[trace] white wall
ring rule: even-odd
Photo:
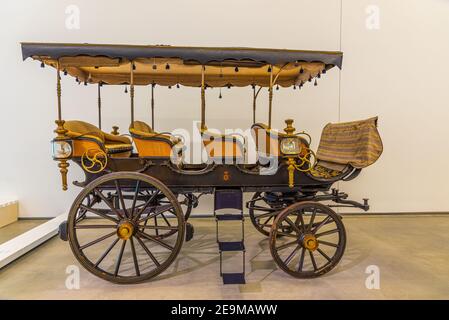
[[[71,185],[68,192],[61,191],[57,165],[51,159],[49,142],[52,138],[56,114],[55,73],[51,68],[41,69],[36,61],[21,61],[19,41],[160,44],[218,46],[243,46],[323,50],[340,50],[340,12],[342,16],[341,48],[345,53],[341,81],[338,70],[332,70],[320,82],[318,88],[310,86],[300,92],[285,88],[275,92],[273,125],[282,128],[284,118],[294,117],[296,128],[308,131],[318,140],[322,127],[330,121],[359,119],[375,115],[380,115],[380,130],[386,148],[379,162],[364,171],[358,180],[339,186],[357,198],[370,197],[373,212],[428,211],[449,211],[449,200],[446,183],[449,179],[449,172],[445,168],[445,160],[449,155],[447,140],[449,136],[448,116],[449,86],[447,79],[449,50],[449,1],[441,0],[343,0],[342,12],[340,0],[290,1],[238,0],[218,1],[90,1],[84,0],[62,1],[16,1],[3,2],[0,14],[1,64],[0,134],[2,138],[0,162],[0,198],[18,198],[21,204],[20,213],[22,217],[54,216],[67,210],[79,189]],[[157,118],[156,129],[169,130],[179,127],[190,127],[199,116],[199,91],[189,88],[175,89],[157,88],[156,97]],[[223,129],[231,122],[233,128],[246,128],[251,122],[251,88],[223,90],[223,100],[218,100],[218,89],[207,91],[208,126]],[[63,78],[63,118],[68,119],[78,118],[96,123],[96,90],[94,86],[77,86],[72,79]],[[129,102],[121,87],[103,89],[103,127],[108,128],[117,123],[124,130],[129,122]],[[65,26],[65,7],[76,4],[81,9],[81,29],[68,31]],[[148,88],[137,88],[136,117],[148,120]],[[377,5],[380,10],[380,30],[369,30],[366,26],[368,5]],[[258,120],[265,121],[267,112],[266,93],[259,98]],[[69,169],[69,180],[83,179],[79,169],[73,164]],[[210,207],[205,203],[196,212],[210,212]]]

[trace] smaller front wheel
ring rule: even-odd
[[[270,250],[274,260],[279,267],[287,273],[298,278],[311,278],[320,276],[330,271],[336,266],[342,257],[345,249],[346,241],[346,234],[344,226],[340,216],[327,206],[316,202],[300,202],[292,205],[284,209],[276,218],[273,224],[270,234]],[[292,230],[291,232],[285,232],[286,228]]]

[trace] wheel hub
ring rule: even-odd
[[[134,226],[130,221],[126,220],[124,220],[118,225],[117,232],[118,237],[123,240],[127,240],[133,235],[134,231]]]
[[[302,240],[302,244],[304,247],[305,248],[310,251],[315,251],[318,247],[318,242],[315,236],[311,234],[305,234]]]

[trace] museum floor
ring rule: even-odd
[[[175,263],[164,273],[152,281],[136,285],[115,285],[95,277],[81,268],[80,289],[66,289],[66,268],[70,265],[79,265],[71,253],[68,243],[54,238],[0,271],[0,299],[265,299],[449,299],[449,216],[430,216],[353,216],[344,218],[348,236],[348,243],[345,255],[337,268],[321,278],[306,280],[294,279],[276,268],[269,251],[267,239],[252,228],[248,218],[246,227],[247,265],[247,285],[223,285],[218,273],[219,261],[215,240],[215,225],[213,219],[198,218],[191,221],[195,227],[195,236],[193,240],[185,244]],[[368,276],[366,270],[369,265],[378,266],[380,271],[380,289],[367,289],[365,283]],[[227,262],[231,263],[238,257],[228,257]]]

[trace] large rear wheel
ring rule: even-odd
[[[87,185],[74,201],[69,213],[68,222],[69,242],[74,255],[85,268],[96,276],[115,283],[128,284],[144,281],[156,276],[169,267],[178,254],[184,240],[185,226],[184,214],[176,197],[161,181],[140,173],[125,172],[107,174],[98,178]],[[163,204],[159,201],[161,197],[166,200]]]

